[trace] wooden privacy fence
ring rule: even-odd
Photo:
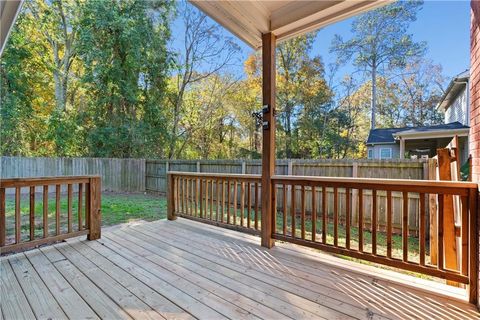
[[[87,235],[88,239],[92,240],[100,238],[101,222],[101,178],[97,176],[73,176],[69,177],[54,177],[2,179],[0,186],[0,253],[19,251],[81,235]],[[49,189],[54,189],[55,195],[53,201],[50,201]],[[28,197],[22,197],[22,189],[28,190]],[[6,195],[8,189],[13,189],[14,196]],[[62,185],[67,189],[66,194],[62,194],[61,189]],[[66,197],[66,203],[60,200]],[[77,190],[74,195],[74,185]],[[28,205],[23,207],[22,202]]]
[[[428,161],[424,160],[408,160],[404,159],[378,160],[344,160],[340,159],[316,160],[294,159],[296,160],[277,160],[276,165],[275,174],[284,175],[320,176],[343,177],[378,178],[393,179],[428,179]],[[261,174],[261,160],[146,160],[145,168],[146,170],[145,176],[146,190],[151,192],[166,193],[166,173],[169,171],[207,173],[246,174]]]
[[[229,228],[256,233],[267,223],[271,224],[272,232],[269,237],[331,252],[465,284],[470,285],[470,300],[475,301],[477,288],[478,240],[477,222],[478,210],[478,187],[475,183],[388,179],[339,178],[277,175],[272,177],[273,197],[273,210],[270,221],[259,220],[261,208],[261,175],[245,175],[168,172],[168,219],[175,219],[176,215]],[[444,265],[447,244],[443,231],[454,227],[444,224],[444,198],[458,196],[461,200],[460,236],[462,245],[460,250],[461,262],[456,270]],[[437,261],[431,262],[429,254],[430,249],[426,242],[428,198],[437,197]],[[394,233],[394,216],[401,217],[399,236]],[[418,226],[419,237],[414,237],[411,227],[412,222]],[[353,212],[354,202],[358,202],[358,213]],[[331,210],[328,210],[329,198],[333,198]],[[394,205],[394,197],[399,198],[400,204]],[[365,202],[369,198],[372,203],[365,207]]]
[[[1,157],[1,178],[8,178],[37,177],[54,176],[72,176],[99,175],[102,180],[102,191],[127,192],[145,192],[145,159],[139,159],[98,158],[55,158],[35,157],[31,158],[23,157]],[[74,191],[77,192],[76,185]],[[67,191],[62,188],[62,192]],[[6,190],[10,193],[12,190]]]
[[[277,160],[276,173],[280,175],[311,176],[356,177],[398,179],[428,179],[428,163],[424,160],[355,160]],[[221,174],[225,173],[232,174],[259,174],[261,170],[261,162],[254,160],[218,160],[196,161],[177,160],[173,161],[154,161],[148,160],[146,164],[147,176],[146,175],[147,191],[166,192],[166,170],[182,172],[210,173]],[[394,233],[400,233],[402,229],[402,218],[399,210],[403,202],[401,193],[395,192],[391,195],[395,214],[392,219],[392,225]],[[419,227],[418,223],[419,217],[418,195],[409,194],[411,210],[409,230],[412,234],[418,235]],[[334,198],[333,189],[327,187],[325,191],[327,195],[326,209],[330,215],[334,212]],[[364,211],[372,207],[372,193],[368,190],[364,195],[363,203]],[[359,207],[359,202],[354,200],[352,204],[352,221],[358,221]],[[385,215],[380,215],[378,223],[380,227],[384,228],[386,224]],[[385,202],[386,193],[380,192],[377,196],[381,204]],[[277,198],[279,208],[284,204],[282,192]],[[291,194],[287,192],[286,205],[290,206],[292,199]],[[338,195],[341,200],[345,197],[344,191],[340,190]],[[308,213],[311,209],[311,204],[307,201],[306,208]],[[299,203],[300,194],[296,193],[294,198]],[[383,204],[378,209],[384,213],[386,209]],[[364,223],[371,223],[368,217]],[[342,219],[341,224],[346,223]],[[236,192],[240,193],[239,188]]]

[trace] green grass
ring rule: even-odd
[[[166,198],[157,196],[141,194],[125,194],[102,192],[102,199],[101,207],[102,219],[102,226],[109,226],[136,220],[144,220],[151,221],[166,218]],[[28,195],[22,195],[20,204],[21,218],[21,232],[22,240],[28,240],[30,227],[29,214],[30,207]],[[13,239],[14,235],[15,213],[15,200],[13,196],[7,196],[6,203],[6,211],[7,239]],[[43,235],[43,203],[42,194],[37,193],[35,200],[35,236],[39,237]],[[56,225],[55,217],[56,213],[55,194],[49,194],[48,205],[48,216],[49,234],[54,236]],[[67,231],[68,204],[66,194],[61,194],[60,203],[60,223],[62,232]],[[72,205],[72,224],[73,230],[78,230],[78,195],[74,194]],[[85,198],[83,198],[82,223],[85,224]]]

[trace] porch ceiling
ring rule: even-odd
[[[250,46],[255,49],[261,48],[261,34],[272,32],[277,36],[277,40],[281,41],[322,27],[389,3],[392,0],[354,0],[292,1],[278,1],[270,0],[264,1],[246,0],[242,1],[234,0],[188,0],[193,4]]]
[[[8,37],[10,31],[16,19],[17,14],[20,10],[23,0],[10,0],[8,1],[1,1],[0,4],[0,57],[2,53]]]

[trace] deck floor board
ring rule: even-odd
[[[184,219],[173,221],[139,222],[105,229],[100,240],[90,241],[80,238],[1,258],[1,319],[96,319],[278,319],[480,319],[475,307],[460,299],[457,291],[442,285],[358,264],[294,245],[278,243],[276,247],[270,250],[260,247],[258,237],[215,227]]]

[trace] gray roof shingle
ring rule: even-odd
[[[469,127],[464,125],[459,122],[451,122],[453,123],[444,124],[429,126],[414,127],[392,128],[383,128],[370,130],[370,132],[367,140],[367,144],[391,143],[395,143],[394,135],[399,132],[405,131],[418,132],[426,132],[440,130],[458,129],[469,128]]]

